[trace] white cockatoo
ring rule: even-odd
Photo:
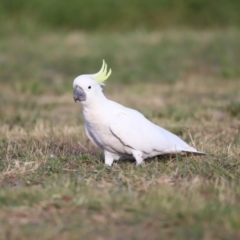
[[[137,165],[140,165],[144,159],[153,157],[158,155],[171,154],[191,153],[195,155],[204,155],[205,153],[197,151],[196,149],[190,146],[174,134],[156,125],[144,117],[140,112],[123,106],[106,98],[102,91],[101,85],[105,85],[102,83],[111,75],[111,68],[107,73],[107,65],[103,59],[103,64],[101,69],[97,74],[81,75],[75,78],[73,84],[73,97],[75,101],[80,101],[85,122],[85,132],[89,139],[98,147],[104,151],[106,165],[111,166],[114,160],[118,160],[122,156],[131,156],[135,158]]]

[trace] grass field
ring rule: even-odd
[[[79,29],[87,31],[94,30],[103,30],[122,31],[143,28],[152,30],[162,28],[182,28],[207,29],[217,28],[221,29],[229,27],[240,27],[240,17],[239,12],[240,4],[239,0],[223,1],[193,0],[176,1],[174,0],[153,0],[149,1],[141,0],[134,0],[130,1],[126,0],[117,1],[107,0],[91,0],[91,4],[86,0],[77,1],[53,0],[49,1],[45,0],[6,0],[1,2],[0,9],[0,29],[5,27],[7,23],[11,22],[17,27],[30,23],[41,27],[45,26],[54,30],[63,28],[68,29]]]
[[[240,30],[229,29],[224,31],[177,31],[116,33],[48,32],[43,31],[24,34],[13,31],[2,34],[0,41],[0,79],[1,89],[0,100],[0,239],[56,239],[60,240],[75,239],[202,239],[240,239],[240,89]],[[175,133],[196,148],[209,154],[203,157],[194,157],[156,158],[147,160],[143,166],[136,167],[133,160],[127,159],[115,163],[111,169],[103,165],[103,154],[88,141],[84,133],[80,106],[74,103],[72,95],[72,79],[80,74],[97,72],[100,68],[103,57],[113,70],[113,74],[106,84],[104,91],[107,97],[140,111],[149,119]]]

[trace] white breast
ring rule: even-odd
[[[98,147],[104,150],[110,151],[110,152],[118,154],[127,154],[126,150],[121,142],[111,131],[109,127],[110,122],[112,117],[108,117],[108,114],[103,112],[104,111],[97,111],[83,110],[83,113],[85,121],[85,130],[87,135],[92,142]]]

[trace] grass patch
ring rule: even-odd
[[[172,31],[147,33],[143,32],[127,33],[123,35],[114,33],[107,35],[98,33],[90,34],[75,32],[68,33],[64,32],[54,33],[40,32],[35,36],[12,33],[1,38],[0,45],[0,80],[2,92],[0,100],[0,236],[4,239],[34,239],[41,234],[41,239],[183,239],[238,239],[240,235],[240,189],[239,185],[240,171],[239,131],[240,125],[238,112],[240,99],[238,87],[239,83],[239,30],[230,30],[226,32],[214,32]],[[166,157],[146,160],[144,165],[137,168],[131,160],[123,159],[109,168],[104,166],[102,152],[94,147],[85,137],[80,107],[72,100],[72,81],[75,76],[84,73],[95,73],[100,67],[103,57],[114,71],[104,90],[107,97],[144,113],[149,119],[179,135],[193,146],[209,154],[203,157]]]
[[[66,2],[62,0],[43,1],[37,0],[23,0],[19,1],[10,0],[3,1],[0,7],[1,18],[4,23],[9,22],[23,28],[29,28],[30,24],[45,26],[49,28],[58,28],[90,30],[123,30],[130,30],[138,28],[155,29],[170,27],[199,28],[218,28],[234,26],[236,27],[240,25],[240,20],[238,10],[240,5],[238,0],[214,2],[205,0],[186,0],[177,2],[173,0],[163,1],[154,0],[147,2],[143,0],[133,1],[124,0],[120,1],[102,0],[103,1],[92,0],[90,5],[87,0]]]

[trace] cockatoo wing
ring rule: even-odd
[[[127,109],[126,111],[121,112],[114,117],[110,125],[110,129],[115,136],[125,145],[137,150],[141,151],[151,156],[152,151],[159,154],[164,154],[181,152],[183,151],[197,153],[197,150],[191,147],[177,136],[162,128],[154,124],[147,119],[140,113],[136,111],[131,109]]]
[[[126,146],[130,147],[134,149],[139,150],[145,153],[151,153],[153,149],[151,143],[147,137],[145,136],[144,123],[139,122],[139,116],[141,121],[143,117],[140,113],[137,119],[133,114],[131,115],[124,112],[120,112],[112,121],[110,125],[110,129],[115,136]],[[151,129],[148,130],[151,131]],[[150,131],[149,134],[151,134]],[[145,128],[147,127],[146,125]]]

